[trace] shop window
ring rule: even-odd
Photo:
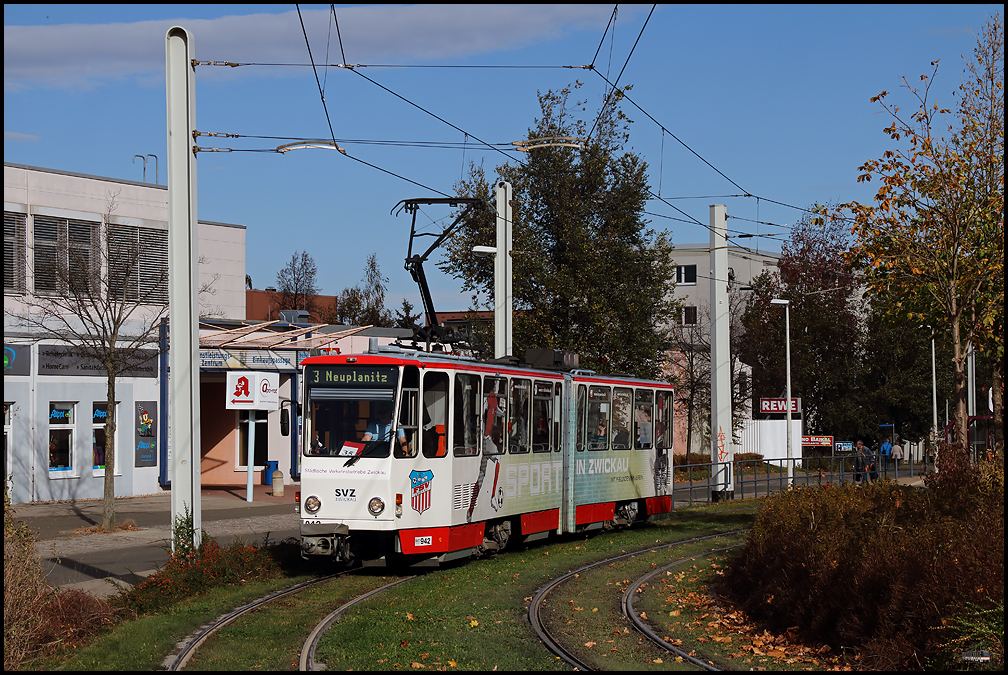
[[[247,470],[249,424],[250,414],[254,414],[255,424],[255,445],[253,457],[254,462],[253,469],[260,468],[265,468],[265,464],[268,458],[268,410],[239,410],[239,445],[238,470]]]
[[[48,424],[49,438],[49,471],[59,475],[72,475],[74,469],[73,462],[75,403],[50,403]]]
[[[95,402],[92,407],[92,442],[93,470],[95,476],[104,476],[107,443],[105,426],[107,417],[107,402]],[[121,473],[121,468],[118,462],[119,452],[119,443],[114,443],[115,460],[114,465],[116,473]],[[117,402],[115,411],[117,414],[118,408]],[[116,419],[118,429],[118,415]]]

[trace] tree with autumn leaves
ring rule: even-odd
[[[873,98],[892,119],[884,131],[898,144],[879,159],[867,161],[859,169],[858,182],[880,181],[873,205],[850,202],[836,215],[852,217],[855,242],[849,253],[850,262],[861,272],[871,294],[886,298],[889,311],[950,332],[957,439],[962,444],[967,437],[967,396],[966,363],[971,347],[994,361],[995,430],[1003,428],[1001,413],[1004,352],[1004,37],[1002,14],[989,19],[978,37],[972,59],[967,59],[954,108],[944,108],[932,101],[931,90],[939,62],[932,62],[932,71],[913,84],[903,77],[903,86],[913,98],[915,110],[907,116],[884,92]]]

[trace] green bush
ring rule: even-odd
[[[139,615],[161,611],[185,598],[205,594],[210,590],[217,587],[273,578],[279,574],[280,567],[275,557],[270,551],[246,544],[239,540],[223,548],[213,539],[205,538],[196,550],[180,550],[172,555],[161,569],[118,597],[115,602],[121,607]]]
[[[780,630],[797,625],[808,640],[864,650],[866,666],[877,669],[949,665],[955,656],[957,618],[1000,607],[1003,622],[1004,578],[1004,508],[1003,469],[971,468],[962,451],[945,447],[940,472],[922,488],[902,487],[887,479],[862,487],[850,484],[781,492],[765,499],[746,546],[725,574],[723,591],[752,617]]]

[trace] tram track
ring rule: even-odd
[[[197,632],[182,648],[167,667],[168,671],[177,671],[183,669],[188,662],[200,647],[216,633],[233,622],[270,602],[293,595],[317,585],[348,574],[352,569],[299,583],[271,593],[250,602],[220,617]]]
[[[647,624],[635,610],[633,606],[633,598],[641,589],[653,579],[680,565],[718,553],[722,553],[739,547],[744,544],[737,544],[727,547],[708,551],[702,554],[685,557],[657,569],[635,580],[627,588],[624,592],[621,603],[624,615],[634,626],[637,631],[647,637],[653,644],[676,654],[685,660],[706,670],[716,671],[720,669],[671,644],[652,630],[651,626]]]
[[[166,659],[166,668],[170,671],[182,670],[203,645],[220,633],[222,629],[278,600],[295,596],[317,586],[333,580],[362,572],[364,568],[360,567],[326,575],[290,586],[258,598],[219,617],[209,624],[203,627],[182,644],[180,652]],[[328,615],[313,628],[300,651],[299,658],[299,670],[315,670],[314,653],[318,641],[327,628],[337,621],[350,608],[404,582],[414,579],[417,575],[410,575],[363,593],[353,598]]]
[[[559,637],[553,634],[543,618],[542,609],[548,596],[566,582],[588,571],[626,559],[663,549],[671,549],[723,537],[744,533],[749,529],[739,529],[679,541],[609,557],[578,568],[552,580],[535,593],[529,606],[528,619],[535,633],[549,652],[577,670],[599,670],[595,666],[582,659],[564,645]],[[623,613],[639,633],[661,650],[675,653],[691,663],[708,670],[712,669],[710,665],[671,645],[647,627],[633,611],[632,596],[640,587],[651,579],[678,565],[736,547],[731,546],[683,557],[639,578],[625,589],[620,603]]]
[[[324,666],[319,669],[314,659],[316,647],[323,633],[334,623],[339,620],[347,610],[376,596],[400,584],[414,579],[415,575],[400,579],[361,595],[344,604],[316,625],[306,640],[300,654],[299,665],[299,671],[305,671],[324,670]]]

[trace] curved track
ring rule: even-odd
[[[747,532],[746,528],[674,542],[663,546],[648,548],[607,558],[571,571],[564,575],[555,579],[537,591],[530,604],[528,618],[536,634],[550,652],[578,670],[597,670],[591,665],[586,663],[569,651],[549,632],[540,615],[540,609],[547,595],[571,578],[588,570],[620,560],[663,548],[668,549],[702,541]],[[662,649],[675,652],[699,666],[710,669],[709,665],[677,650],[652,632],[648,631],[640,631],[650,639],[655,641]],[[684,562],[701,557],[701,555],[693,555],[681,559],[662,568],[661,572]],[[641,578],[636,585],[631,586],[634,590],[647,579]],[[642,625],[631,617],[635,627]],[[628,606],[625,595],[623,602],[624,609]],[[655,575],[659,572],[652,572],[647,578]],[[711,551],[702,555],[708,555],[717,551]],[[632,602],[630,606],[632,612]]]
[[[715,671],[719,669],[708,662],[703,661],[671,645],[653,631],[650,626],[643,621],[635,611],[633,607],[633,598],[639,589],[652,579],[681,564],[717,553],[727,551],[741,546],[744,544],[737,544],[732,546],[713,550],[700,554],[683,558],[655,570],[637,579],[626,588],[622,600],[623,613],[631,622],[636,630],[644,635],[655,644],[680,656],[685,660],[707,670]]]
[[[395,586],[415,578],[415,576],[410,576],[395,581],[357,597],[343,605],[329,615],[314,628],[305,642],[300,654],[299,671],[324,670],[324,667],[318,669],[314,660],[315,650],[318,642],[325,630],[338,620],[346,610],[375,596]]]
[[[171,671],[181,670],[200,646],[216,632],[246,614],[271,601],[294,594],[313,586],[346,574],[350,571],[344,571],[297,584],[257,599],[222,616],[197,634],[182,650],[167,669]]]

